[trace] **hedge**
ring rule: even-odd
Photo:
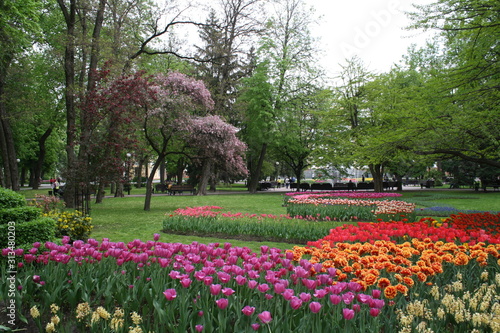
[[[0,209],[6,208],[10,208],[26,206],[27,205],[26,200],[24,196],[18,193],[6,188],[0,187]]]
[[[56,223],[52,218],[44,217],[40,217],[33,221],[18,223],[12,222],[0,225],[0,248],[16,246],[23,244],[31,244],[35,242],[40,242],[51,241],[54,239],[56,230]]]
[[[26,206],[22,207],[7,208],[0,209],[0,225],[13,221],[17,223],[21,223],[37,219],[41,213],[39,208],[32,206]]]

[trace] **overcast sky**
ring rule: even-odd
[[[423,47],[426,38],[430,36],[414,30],[410,31],[402,29],[411,23],[404,13],[412,9],[412,3],[427,4],[430,0],[307,0],[305,1],[316,9],[316,14],[323,16],[316,27],[312,27],[312,34],[321,38],[321,46],[325,51],[325,55],[321,62],[323,67],[327,70],[329,75],[335,75],[340,69],[339,64],[345,64],[345,60],[355,55],[361,58],[368,69],[375,72],[385,72],[389,70],[392,64],[399,62],[409,46],[414,43]]]

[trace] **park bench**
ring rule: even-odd
[[[184,184],[182,185],[171,185],[168,189],[168,191],[170,195],[174,195],[177,193],[181,194],[184,192],[189,192],[194,195],[195,193],[195,189],[192,185]]]

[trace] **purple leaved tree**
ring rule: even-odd
[[[193,147],[196,155],[191,158],[201,165],[202,172],[198,187],[197,195],[206,195],[206,190],[211,173],[214,168],[221,170],[234,177],[246,177],[247,171],[243,157],[247,147],[236,135],[237,128],[225,122],[218,116],[207,116],[205,117],[192,117],[186,121],[186,131],[184,134],[184,140],[192,149]]]

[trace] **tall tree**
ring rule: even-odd
[[[220,0],[219,5],[221,13],[211,10],[207,19],[207,23],[200,28],[200,37],[204,45],[196,48],[200,57],[212,61],[199,63],[197,69],[199,77],[205,81],[212,94],[215,104],[214,108],[216,112],[235,125],[241,120],[240,115],[236,114],[233,104],[237,96],[240,79],[250,75],[253,64],[253,45],[263,28],[262,22],[256,19],[260,16],[263,0]]]
[[[416,11],[410,15],[414,20],[413,28],[435,29],[443,43],[441,47],[444,53],[439,55],[438,71],[435,70],[429,83],[440,102],[434,119],[439,120],[433,129],[442,134],[442,140],[424,140],[420,137],[419,153],[437,156],[458,157],[468,161],[500,167],[500,134],[498,130],[500,123],[498,115],[500,111],[500,61],[498,57],[500,46],[498,42],[500,35],[500,4],[495,0],[473,1],[463,1],[444,0],[423,6],[416,6]]]
[[[152,88],[157,94],[156,98],[157,100],[153,107],[149,107],[144,115],[143,126],[145,138],[157,156],[147,181],[147,186],[144,210],[149,210],[150,208],[152,185],[155,173],[162,162],[168,154],[180,153],[172,150],[175,140],[179,138],[179,134],[183,131],[186,123],[191,116],[196,115],[196,116],[205,115],[208,111],[213,109],[213,101],[209,92],[202,81],[196,80],[177,72],[172,72],[167,75],[158,75],[155,79],[155,84]]]
[[[248,146],[247,156],[247,160],[249,172],[248,189],[251,193],[257,192],[258,183],[261,178],[261,172],[267,151],[268,145],[272,142],[277,130],[276,121],[273,105],[273,88],[269,80],[267,64],[264,61],[257,66],[252,76],[244,80],[241,96],[238,101],[238,107],[242,109],[244,114],[242,132],[242,136]]]
[[[238,179],[246,176],[247,172],[243,158],[246,149],[246,145],[236,137],[237,128],[225,122],[218,116],[209,116],[205,117],[195,117],[187,120],[186,127],[184,135],[186,144],[195,151],[190,157],[203,168],[198,186],[198,195],[206,195],[206,190],[211,172],[214,168],[223,171],[227,174]]]
[[[38,24],[39,12],[38,1],[2,1],[0,4],[0,110],[0,152],[2,157],[4,178],[4,186],[15,190],[19,190],[19,180],[17,158],[12,128],[11,127],[11,115],[5,104],[5,92],[9,68],[17,56],[30,46],[34,36],[40,29]]]

